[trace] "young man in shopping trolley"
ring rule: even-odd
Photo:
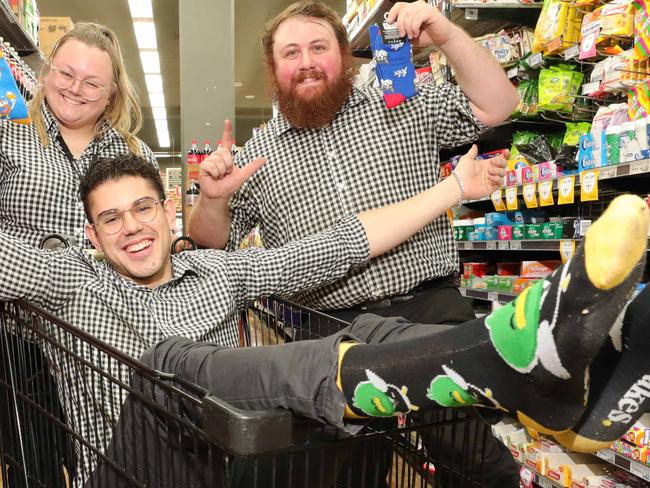
[[[538,431],[550,433],[578,448],[583,437],[566,433],[579,422],[585,409],[586,373],[640,277],[645,255],[649,216],[646,203],[634,196],[619,197],[590,230],[574,258],[546,280],[540,281],[509,305],[485,317],[432,335],[417,325],[368,315],[360,317],[349,329],[324,339],[254,349],[238,349],[238,334],[233,322],[239,310],[255,299],[273,294],[287,295],[343,276],[348,270],[394,247],[460,200],[489,194],[502,180],[504,160],[478,161],[463,157],[453,176],[411,199],[344,219],[326,231],[273,250],[254,249],[230,253],[217,250],[201,250],[170,256],[171,232],[175,219],[175,204],[167,200],[158,173],[139,157],[129,155],[97,161],[85,176],[80,189],[89,222],[86,233],[107,259],[101,262],[77,249],[54,252],[36,250],[0,233],[0,246],[5,275],[0,291],[2,300],[28,299],[130,356],[199,385],[237,407],[248,409],[287,408],[300,415],[353,432],[352,421],[370,417],[384,417],[443,406],[484,406],[511,415]],[[106,446],[124,398],[114,398],[115,391],[101,391],[101,383],[90,377],[78,378],[74,370],[58,366],[55,352],[50,354],[66,414],[73,431],[85,438],[93,438],[101,449]],[[86,483],[94,466],[90,455],[76,473],[77,484]],[[61,384],[85,384],[71,393]],[[383,344],[363,344],[370,337]],[[240,185],[251,174],[241,172]],[[121,438],[123,449],[129,449],[129,441]]]

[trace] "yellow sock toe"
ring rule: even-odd
[[[644,200],[634,195],[622,195],[613,200],[601,217],[594,223],[588,231],[585,238],[585,265],[589,279],[599,289],[608,290],[622,283],[642,257],[646,251],[648,228],[650,219],[648,207]]]
[[[584,437],[572,431],[568,431],[557,434],[554,434],[555,439],[564,447],[572,451],[586,453],[593,453],[606,448],[610,446],[613,442],[609,441],[600,441]]]
[[[559,431],[553,430],[542,425],[537,422],[522,412],[517,410],[517,419],[522,425],[539,433],[547,435],[555,435],[559,434],[565,431]]]

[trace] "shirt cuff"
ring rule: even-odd
[[[350,259],[350,264],[353,266],[366,263],[370,258],[370,252],[368,239],[363,225],[356,215],[345,218],[336,223],[333,227],[333,229],[340,239],[341,244],[345,245]]]

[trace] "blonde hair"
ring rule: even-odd
[[[140,104],[133,84],[127,75],[120,47],[115,33],[107,27],[100,24],[87,22],[79,22],[59,40],[41,68],[39,77],[40,87],[29,104],[29,112],[44,147],[48,144],[47,130],[41,109],[45,96],[42,86],[46,75],[49,71],[51,61],[61,47],[70,40],[77,40],[88,46],[97,48],[107,53],[110,57],[113,69],[113,80],[115,87],[111,92],[108,105],[98,120],[95,126],[96,137],[107,120],[124,139],[132,153],[141,155],[141,148],[139,139],[135,136],[142,126],[142,116]]]
[[[293,17],[310,17],[323,20],[331,26],[337,39],[341,53],[346,55],[350,50],[346,30],[338,13],[333,9],[319,0],[302,0],[290,5],[274,18],[269,21],[265,26],[261,41],[263,50],[265,56],[267,67],[274,68],[273,54],[274,36],[280,25],[286,20]]]

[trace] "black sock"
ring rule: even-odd
[[[340,385],[348,402],[348,414],[359,416],[387,416],[436,406],[457,406],[481,405],[500,409],[540,432],[553,433],[564,431],[576,424],[585,407],[587,369],[601,348],[611,327],[640,276],[647,238],[648,208],[638,197],[619,197],[592,227],[573,259],[549,277],[523,292],[516,300],[488,316],[430,336],[402,342],[373,345],[354,345],[342,352],[339,374]]]
[[[580,421],[571,430],[556,436],[558,441],[572,450],[590,452],[605,448],[623,435],[641,415],[650,411],[650,353],[647,348],[650,343],[650,285],[646,287],[628,306],[623,319],[622,328],[615,326],[610,334],[611,339],[606,342],[590,368],[591,385],[587,407]]]

